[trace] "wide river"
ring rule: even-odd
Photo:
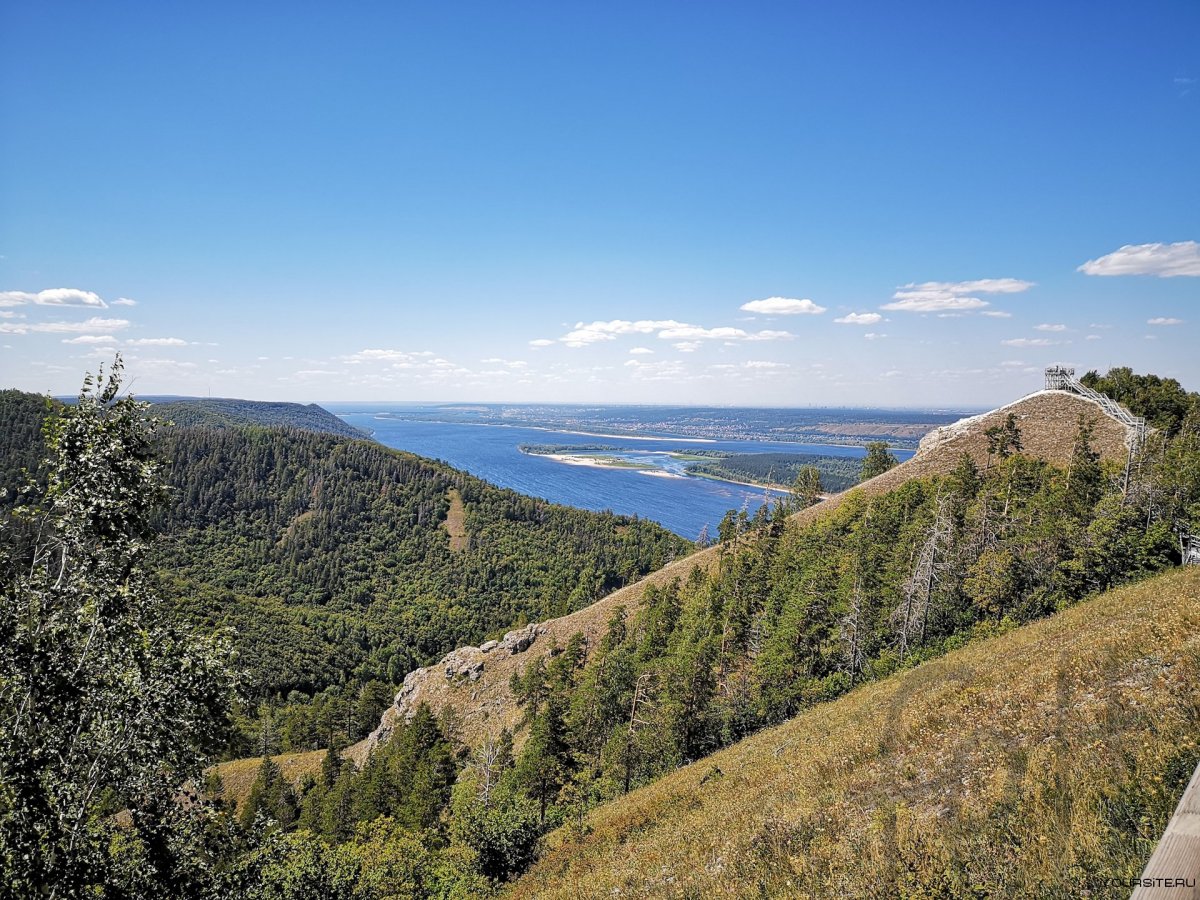
[[[374,439],[387,446],[445,462],[499,486],[558,503],[593,510],[608,510],[654,520],[688,539],[695,539],[706,525],[715,538],[717,526],[726,511],[747,505],[752,515],[764,501],[764,489],[681,474],[687,463],[670,458],[669,452],[701,449],[737,452],[787,452],[862,457],[866,451],[860,447],[779,442],[604,436],[530,427],[417,421],[387,417],[385,404],[328,403],[324,405],[352,425],[372,432]],[[626,448],[636,448],[636,452],[612,454],[634,462],[647,462],[667,471],[652,475],[634,469],[571,465],[543,456],[521,453],[519,446],[534,444],[575,445],[609,445]],[[901,461],[912,456],[912,451],[892,450]]]

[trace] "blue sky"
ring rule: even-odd
[[[1200,386],[1200,4],[1195,3],[478,3],[80,4],[10,0],[0,11],[0,128],[0,384],[73,394],[84,372],[121,349],[138,392],[304,400],[524,400],[813,405],[986,405],[1037,389],[1043,365],[1062,361],[1083,369],[1125,364]]]

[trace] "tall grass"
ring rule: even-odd
[[[542,860],[511,889],[511,896],[548,898],[975,897],[1125,897],[1155,844],[1200,756],[1200,569],[1180,570],[1105,595],[1040,622],[971,645],[821,706],[592,812],[584,825],[550,834]]]

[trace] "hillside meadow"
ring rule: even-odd
[[[822,705],[631,793],[548,835],[541,861],[505,895],[512,898],[706,897],[1124,897],[1150,854],[1200,756],[1200,569],[1189,567],[1115,590],[1049,618],[978,642]]]

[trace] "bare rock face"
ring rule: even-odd
[[[445,676],[447,680],[464,677],[471,681],[476,681],[481,676],[484,666],[484,661],[480,658],[483,654],[479,647],[463,647],[451,652],[444,657],[440,664],[443,668]]]
[[[378,727],[363,741],[354,747],[352,757],[357,765],[363,765],[374,748],[388,741],[396,728],[412,719],[420,705],[425,701],[438,710],[445,699],[467,684],[471,685],[471,697],[477,712],[482,711],[485,718],[503,707],[503,701],[496,698],[476,700],[477,685],[484,685],[485,661],[489,654],[518,654],[526,651],[548,632],[546,624],[532,623],[506,633],[500,641],[490,640],[478,647],[468,646],[451,651],[436,664],[409,672],[405,677],[391,707],[385,711]]]
[[[546,626],[532,623],[524,627],[508,632],[499,643],[498,649],[508,650],[512,655],[526,650],[536,641],[537,637],[546,633]]]

